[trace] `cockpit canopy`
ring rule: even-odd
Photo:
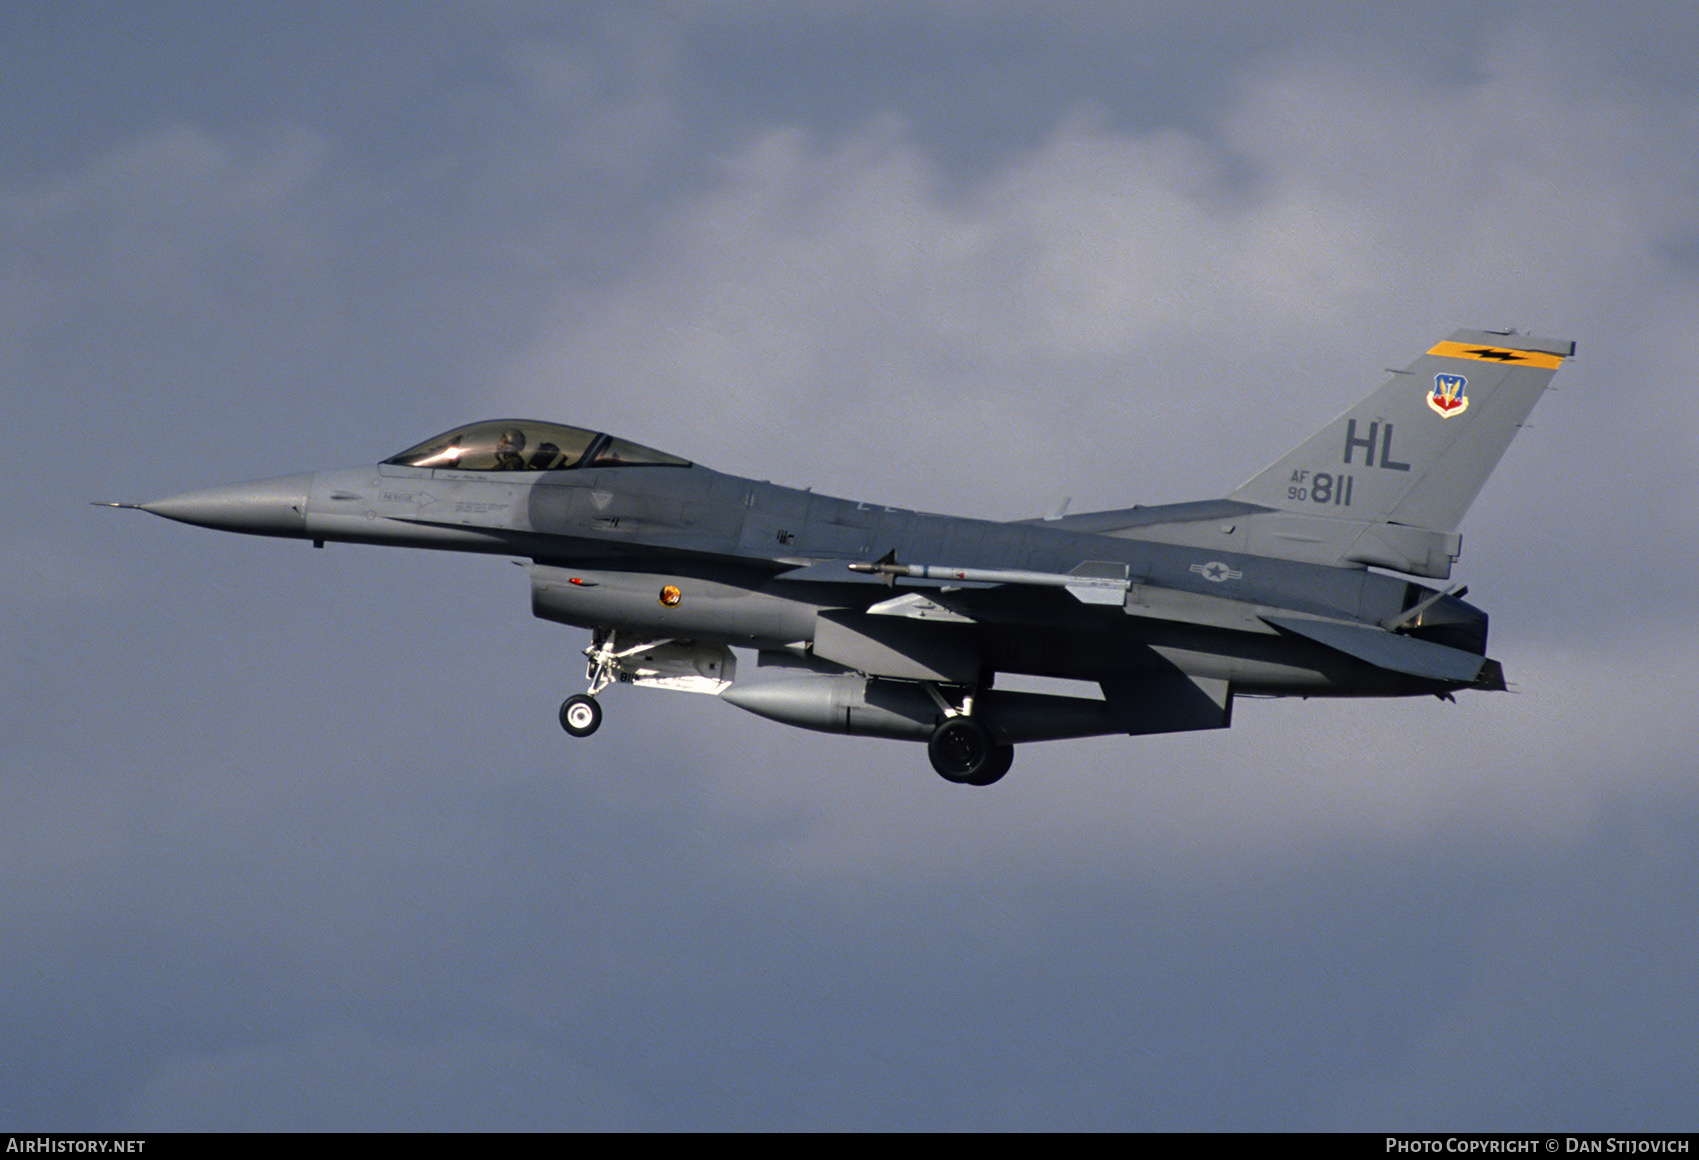
[[[600,467],[651,466],[691,466],[687,460],[607,435],[577,428],[531,420],[491,420],[463,426],[416,445],[387,460],[386,464],[465,471],[535,472]]]

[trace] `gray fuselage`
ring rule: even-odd
[[[516,555],[533,559],[534,607],[546,619],[582,626],[772,650],[802,650],[815,640],[821,615],[859,614],[898,593],[921,590],[962,617],[924,626],[965,667],[1095,681],[1157,667],[1230,682],[1239,694],[1370,696],[1438,691],[1434,682],[1381,669],[1271,627],[1261,616],[1277,611],[1377,625],[1430,594],[1430,588],[1379,573],[1069,531],[1032,523],[1000,523],[859,503],[684,465],[594,467],[536,473],[426,468],[385,463],[276,481],[301,492],[300,521],[262,530],[301,538]],[[1064,572],[1086,560],[1124,564],[1132,586],[1123,608],[1083,605],[1058,589],[900,581],[896,588],[842,566],[892,555],[899,560],[947,561],[956,566]],[[1422,613],[1428,635],[1473,653],[1484,653],[1486,617],[1462,601],[1444,597]],[[657,594],[670,585],[679,589],[679,599],[664,604]]]

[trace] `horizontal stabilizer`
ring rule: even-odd
[[[1279,616],[1262,616],[1262,620],[1280,629],[1293,633],[1380,668],[1429,680],[1460,684],[1474,683],[1486,660],[1482,656],[1377,628],[1331,621]]]

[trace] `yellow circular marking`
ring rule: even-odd
[[[682,592],[676,585],[665,585],[659,593],[660,604],[667,607],[676,607],[682,599]]]

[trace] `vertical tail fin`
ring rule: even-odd
[[[1383,521],[1452,533],[1565,357],[1573,355],[1574,343],[1524,335],[1460,330],[1419,357],[1411,366],[1274,465],[1231,493],[1231,498],[1288,511],[1362,521]]]
[[[1076,531],[1346,567],[1380,566],[1427,577],[1446,578],[1461,549],[1457,526],[1563,361],[1574,354],[1574,343],[1506,332],[1458,330],[1279,461],[1223,499],[1081,514],[1045,523]]]
[[[1315,556],[1321,520],[1357,526],[1356,534],[1341,536],[1343,525],[1319,539],[1337,544],[1339,562],[1377,564],[1430,575],[1448,573],[1459,540],[1454,531],[1562,362],[1574,353],[1574,343],[1511,333],[1458,330],[1277,463],[1232,492],[1229,498],[1276,509],[1313,530],[1300,537],[1313,545],[1302,554]],[[1254,518],[1274,528],[1294,521],[1272,514]]]

